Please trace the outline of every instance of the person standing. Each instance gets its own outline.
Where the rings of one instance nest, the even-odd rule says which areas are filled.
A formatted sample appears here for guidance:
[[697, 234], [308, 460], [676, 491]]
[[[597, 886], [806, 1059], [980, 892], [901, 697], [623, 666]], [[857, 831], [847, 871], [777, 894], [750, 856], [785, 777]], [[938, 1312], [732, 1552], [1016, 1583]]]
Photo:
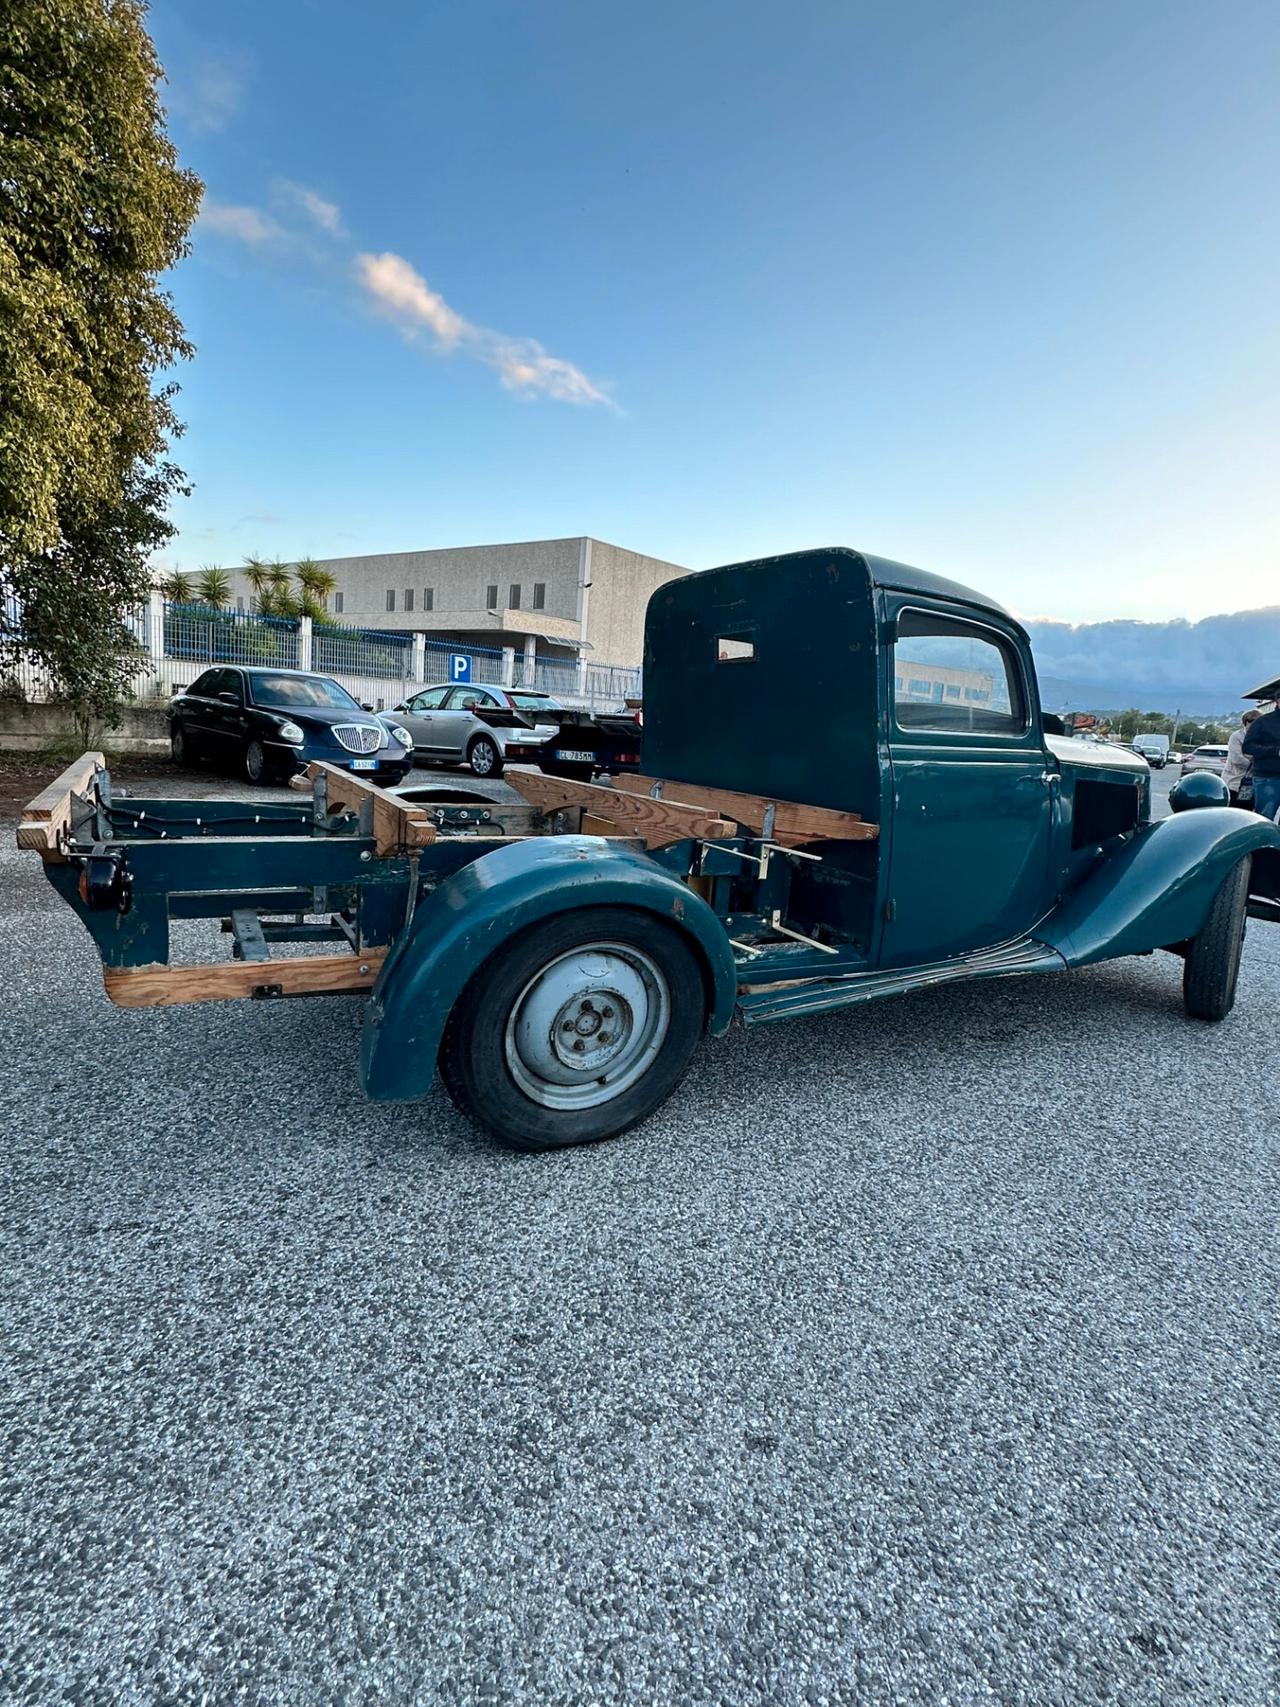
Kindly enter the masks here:
[[1280, 707], [1273, 703], [1269, 710], [1257, 717], [1243, 736], [1242, 750], [1252, 761], [1254, 784], [1254, 810], [1269, 819], [1275, 819], [1280, 812]]
[[1255, 706], [1244, 713], [1240, 725], [1231, 735], [1227, 744], [1228, 754], [1223, 773], [1223, 780], [1229, 789], [1232, 805], [1239, 805], [1240, 788], [1251, 770], [1251, 759], [1243, 752], [1243, 739], [1249, 728], [1263, 714]]

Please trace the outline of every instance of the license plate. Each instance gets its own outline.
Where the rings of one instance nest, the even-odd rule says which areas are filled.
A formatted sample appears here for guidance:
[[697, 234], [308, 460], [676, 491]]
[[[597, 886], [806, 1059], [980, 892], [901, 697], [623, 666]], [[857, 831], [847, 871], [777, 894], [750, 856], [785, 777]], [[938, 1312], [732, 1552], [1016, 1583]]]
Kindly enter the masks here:
[[352, 771], [371, 771], [377, 768], [377, 759], [354, 759], [350, 762]]
[[595, 756], [594, 752], [570, 749], [555, 749], [554, 757], [559, 760], [571, 762], [594, 762]]

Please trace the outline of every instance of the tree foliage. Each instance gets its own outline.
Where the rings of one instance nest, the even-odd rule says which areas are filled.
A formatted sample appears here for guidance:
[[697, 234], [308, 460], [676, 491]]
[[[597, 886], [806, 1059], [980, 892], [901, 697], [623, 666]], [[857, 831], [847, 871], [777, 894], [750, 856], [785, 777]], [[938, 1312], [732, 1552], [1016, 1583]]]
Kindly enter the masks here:
[[173, 385], [153, 381], [192, 352], [159, 276], [182, 258], [201, 192], [199, 180], [178, 166], [156, 91], [162, 74], [146, 29], [142, 0], [6, 0], [0, 39], [0, 568], [9, 620], [0, 634], [0, 651], [16, 649], [15, 623], [56, 686], [80, 707], [84, 723], [109, 714], [133, 667], [136, 644], [122, 617], [149, 592], [148, 558], [174, 532], [165, 511], [185, 478], [168, 458], [168, 443], [181, 430], [172, 408]]

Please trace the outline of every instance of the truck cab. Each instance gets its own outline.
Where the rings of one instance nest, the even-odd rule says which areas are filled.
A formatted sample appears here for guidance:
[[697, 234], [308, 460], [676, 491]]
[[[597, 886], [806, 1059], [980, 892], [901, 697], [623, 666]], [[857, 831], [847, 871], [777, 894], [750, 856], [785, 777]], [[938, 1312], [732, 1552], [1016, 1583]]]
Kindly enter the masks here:
[[[1109, 845], [1149, 821], [1149, 768], [1133, 752], [1046, 733], [1028, 635], [1015, 618], [991, 599], [940, 576], [844, 547], [752, 562], [681, 579], [658, 590], [651, 601], [646, 629], [643, 769], [647, 775], [852, 810], [880, 829], [876, 840], [816, 845], [821, 860], [793, 871], [786, 910], [796, 929], [878, 968], [903, 968], [1019, 943], [1096, 864]], [[807, 696], [790, 691], [796, 680], [822, 685]]]

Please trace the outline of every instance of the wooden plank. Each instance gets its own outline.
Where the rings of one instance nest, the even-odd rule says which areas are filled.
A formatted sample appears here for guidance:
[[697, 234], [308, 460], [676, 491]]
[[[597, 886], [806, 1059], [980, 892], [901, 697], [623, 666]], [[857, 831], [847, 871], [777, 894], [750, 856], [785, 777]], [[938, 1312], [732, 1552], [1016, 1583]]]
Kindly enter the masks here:
[[628, 829], [643, 839], [649, 849], [664, 846], [687, 838], [720, 839], [736, 834], [733, 824], [695, 806], [650, 799], [608, 788], [525, 770], [507, 770], [505, 780], [532, 803], [548, 811], [574, 806], [585, 807], [593, 816], [611, 821], [621, 830]]
[[372, 801], [373, 834], [377, 856], [390, 855], [430, 845], [436, 840], [437, 830], [422, 806], [402, 802], [365, 778], [327, 762], [312, 761], [307, 773], [313, 784], [319, 775], [325, 775], [327, 808], [331, 814], [347, 810], [358, 813], [365, 802]]
[[47, 861], [61, 863], [66, 861], [60, 844], [70, 829], [74, 796], [85, 797], [92, 794], [97, 774], [106, 769], [104, 755], [99, 752], [87, 752], [70, 765], [25, 807], [16, 834], [17, 846], [37, 852]]
[[258, 987], [273, 986], [286, 996], [371, 990], [387, 951], [381, 949], [360, 954], [345, 953], [248, 962], [235, 961], [188, 967], [157, 965], [138, 967], [104, 967], [104, 987], [109, 998], [118, 1006], [132, 1008], [186, 1004], [251, 997]]
[[[866, 822], [856, 813], [712, 787], [662, 779], [662, 798], [719, 813], [759, 835], [763, 833], [767, 807], [775, 808], [771, 839], [786, 847], [819, 840], [876, 840], [879, 826]], [[649, 798], [649, 790], [661, 779], [625, 772], [613, 778], [614, 786], [620, 791]]]

